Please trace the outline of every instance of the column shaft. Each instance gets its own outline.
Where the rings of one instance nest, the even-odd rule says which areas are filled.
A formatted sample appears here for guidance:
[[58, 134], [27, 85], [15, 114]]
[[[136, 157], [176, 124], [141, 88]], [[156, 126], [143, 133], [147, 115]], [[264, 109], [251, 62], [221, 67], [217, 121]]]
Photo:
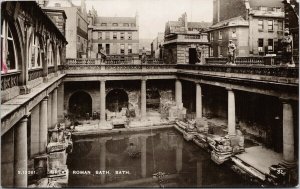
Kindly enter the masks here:
[[291, 103], [285, 102], [283, 104], [283, 159], [288, 163], [293, 163], [295, 159], [294, 158], [294, 140], [293, 115], [293, 111]]
[[105, 97], [105, 81], [100, 81], [101, 85], [100, 83], [100, 121], [104, 121], [106, 120], [105, 117], [106, 101], [104, 100], [106, 100]]
[[176, 104], [177, 106], [181, 106], [182, 104], [182, 84], [180, 80], [176, 80], [175, 85], [175, 92]]
[[58, 121], [61, 122], [64, 120], [64, 83], [60, 83], [62, 84], [58, 87], [58, 94], [57, 99], [58, 97], [57, 101], [58, 99], [57, 111], [58, 117]]
[[54, 128], [57, 124], [57, 89], [56, 87], [53, 91], [52, 100], [52, 108], [51, 106], [52, 110], [52, 114], [51, 112], [52, 120], [51, 127]]
[[40, 153], [44, 153], [46, 152], [47, 140], [48, 131], [47, 130], [48, 126], [47, 128], [48, 113], [47, 109], [48, 103], [48, 98], [46, 98], [42, 100], [40, 104], [40, 116], [39, 125], [40, 129], [39, 138], [40, 143], [39, 146], [39, 151]]
[[144, 119], [146, 118], [146, 80], [141, 80], [141, 118]]
[[15, 177], [15, 187], [27, 187], [27, 163], [28, 159], [27, 150], [27, 126], [28, 120], [27, 118], [23, 118], [16, 126], [14, 132], [15, 130], [15, 145], [14, 143], [15, 149], [15, 159], [14, 157], [15, 163], [14, 169], [15, 174], [14, 179]]
[[235, 99], [234, 92], [232, 90], [228, 90], [228, 134], [231, 135], [235, 135], [236, 133], [235, 128], [236, 130], [235, 119], [236, 119], [235, 110]]
[[199, 83], [196, 83], [196, 118], [202, 118], [202, 91], [201, 87]]

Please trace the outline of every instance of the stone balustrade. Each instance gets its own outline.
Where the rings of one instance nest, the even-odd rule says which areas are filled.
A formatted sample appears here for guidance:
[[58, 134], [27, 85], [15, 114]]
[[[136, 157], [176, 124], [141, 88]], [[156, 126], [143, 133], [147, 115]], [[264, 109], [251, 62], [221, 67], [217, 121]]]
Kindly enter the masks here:
[[28, 80], [30, 81], [38, 78], [43, 76], [43, 68], [39, 68], [37, 69], [29, 70], [28, 73], [28, 78], [29, 76]]
[[262, 65], [211, 65], [213, 64], [198, 65], [178, 64], [176, 68], [182, 70], [210, 72], [213, 73], [229, 73], [240, 74], [257, 75], [268, 76], [277, 77], [294, 78], [298, 78], [299, 76], [299, 71], [297, 67], [284, 67], [280, 66]]
[[[250, 56], [248, 57], [236, 57], [235, 62], [235, 64], [240, 65], [284, 65], [283, 60], [281, 56], [274, 56], [276, 57], [268, 56]], [[228, 58], [226, 57], [208, 57], [210, 58], [206, 58], [206, 64], [225, 64], [228, 62]], [[294, 61], [296, 65], [299, 65], [299, 56], [294, 56]]]
[[13, 87], [18, 86], [19, 79], [20, 75], [21, 72], [19, 70], [18, 72], [6, 73], [8, 74], [1, 75], [1, 90], [3, 91], [5, 90]]

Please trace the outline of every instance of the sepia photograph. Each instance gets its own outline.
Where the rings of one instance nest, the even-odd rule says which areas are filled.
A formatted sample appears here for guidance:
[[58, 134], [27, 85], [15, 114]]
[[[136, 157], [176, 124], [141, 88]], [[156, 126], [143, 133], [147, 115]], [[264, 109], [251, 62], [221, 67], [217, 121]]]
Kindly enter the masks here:
[[6, 188], [268, 188], [272, 187], [293, 188], [299, 185], [299, 0], [1, 0], [1, 7], [1, 166], [1, 187]]

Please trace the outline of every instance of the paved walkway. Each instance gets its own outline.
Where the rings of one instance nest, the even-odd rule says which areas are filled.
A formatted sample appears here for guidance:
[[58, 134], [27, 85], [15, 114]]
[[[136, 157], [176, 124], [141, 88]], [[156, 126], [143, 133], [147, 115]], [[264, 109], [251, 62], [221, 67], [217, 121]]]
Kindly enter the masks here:
[[255, 168], [256, 169], [265, 174], [269, 174], [269, 167], [272, 165], [277, 165], [277, 164], [282, 162], [282, 154], [277, 153], [269, 149], [265, 148], [261, 146], [253, 146], [255, 147], [246, 148], [244, 153], [237, 155], [236, 156], [236, 157]]

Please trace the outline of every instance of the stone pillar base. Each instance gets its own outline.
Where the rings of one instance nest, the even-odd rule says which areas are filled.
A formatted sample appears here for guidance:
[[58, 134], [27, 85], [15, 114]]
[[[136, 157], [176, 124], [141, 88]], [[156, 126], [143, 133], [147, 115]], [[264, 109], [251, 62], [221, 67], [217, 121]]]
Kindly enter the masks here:
[[24, 85], [20, 87], [20, 93], [21, 95], [28, 94], [31, 92], [31, 89], [27, 87], [29, 86]]
[[46, 83], [47, 83], [49, 79], [48, 78], [46, 75], [44, 78], [43, 76], [43, 82]]
[[99, 129], [113, 129], [113, 128], [112, 124], [106, 121], [100, 121], [98, 125], [99, 125]]
[[282, 160], [282, 162], [281, 162], [283, 166], [289, 169], [292, 168], [296, 167], [297, 165], [296, 161], [291, 162], [285, 161], [287, 160]]

